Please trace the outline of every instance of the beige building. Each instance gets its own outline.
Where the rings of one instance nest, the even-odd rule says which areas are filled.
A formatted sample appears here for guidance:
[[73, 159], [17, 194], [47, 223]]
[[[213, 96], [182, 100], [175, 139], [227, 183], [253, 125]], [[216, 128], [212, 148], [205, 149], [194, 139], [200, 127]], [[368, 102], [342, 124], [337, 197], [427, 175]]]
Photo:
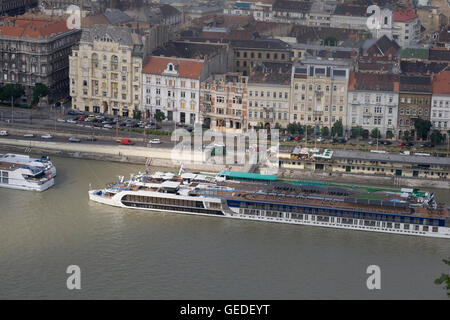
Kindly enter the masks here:
[[248, 128], [250, 129], [262, 126], [267, 129], [280, 128], [286, 128], [289, 123], [291, 84], [290, 86], [291, 79], [292, 63], [287, 63], [263, 62], [254, 67], [251, 72], [249, 77], [248, 86], [249, 95], [248, 96]]
[[225, 74], [219, 74], [213, 75], [205, 81], [201, 82], [200, 105], [204, 126], [210, 129], [226, 133], [242, 133], [246, 131], [247, 125], [247, 85], [248, 77], [242, 76], [238, 73], [229, 73]]
[[132, 117], [136, 111], [141, 111], [142, 93], [141, 87], [142, 59], [142, 43], [139, 37], [126, 27], [117, 27], [109, 25], [98, 25], [92, 28], [84, 30], [79, 46], [73, 50], [70, 59], [70, 94], [73, 99], [72, 104], [73, 108], [88, 112], [101, 113], [117, 116]]
[[307, 59], [294, 65], [292, 69], [291, 90], [290, 122], [298, 122], [303, 125], [307, 125], [331, 128], [336, 121], [341, 120], [345, 130], [347, 128], [347, 95], [350, 67], [349, 62], [312, 59]]

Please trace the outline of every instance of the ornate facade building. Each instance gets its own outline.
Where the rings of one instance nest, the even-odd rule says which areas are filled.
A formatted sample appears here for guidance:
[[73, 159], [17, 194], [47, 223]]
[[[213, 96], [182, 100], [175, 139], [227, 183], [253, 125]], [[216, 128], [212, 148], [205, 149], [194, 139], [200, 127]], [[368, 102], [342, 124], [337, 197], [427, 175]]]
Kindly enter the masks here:
[[109, 114], [116, 116], [132, 117], [135, 112], [142, 111], [141, 105], [142, 101], [141, 96], [142, 54], [143, 46], [140, 37], [128, 28], [108, 25], [98, 25], [90, 29], [84, 30], [78, 47], [74, 48], [70, 57], [70, 93], [73, 99], [72, 104], [73, 108], [88, 112]]

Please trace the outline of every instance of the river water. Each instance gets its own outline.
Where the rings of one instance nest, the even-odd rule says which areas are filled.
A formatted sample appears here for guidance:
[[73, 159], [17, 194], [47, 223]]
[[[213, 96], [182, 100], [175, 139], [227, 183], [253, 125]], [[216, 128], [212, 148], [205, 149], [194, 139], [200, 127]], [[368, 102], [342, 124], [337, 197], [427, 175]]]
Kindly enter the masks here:
[[[129, 298], [140, 299], [352, 299], [446, 299], [445, 291], [432, 282], [443, 272], [449, 273], [448, 268], [441, 260], [450, 256], [450, 240], [290, 225], [154, 212], [116, 208], [89, 202], [87, 192], [90, 184], [94, 187], [103, 187], [106, 183], [116, 181], [117, 176], [144, 170], [143, 166], [64, 158], [53, 158], [58, 171], [55, 187], [41, 193], [0, 189], [0, 298], [5, 299], [86, 299], [90, 298], [99, 299]], [[67, 275], [66, 270], [69, 265], [78, 265], [81, 270], [81, 290], [68, 290], [66, 286]], [[366, 268], [370, 265], [378, 265], [381, 270], [381, 290], [368, 290]], [[434, 190], [441, 201], [450, 202], [450, 192], [446, 190]]]

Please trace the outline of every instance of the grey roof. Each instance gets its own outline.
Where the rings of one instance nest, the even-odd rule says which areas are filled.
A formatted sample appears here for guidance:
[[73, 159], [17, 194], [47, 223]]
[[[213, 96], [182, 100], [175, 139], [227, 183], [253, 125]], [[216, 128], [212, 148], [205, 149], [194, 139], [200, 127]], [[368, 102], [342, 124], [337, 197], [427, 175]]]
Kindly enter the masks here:
[[105, 36], [109, 37], [114, 42], [116, 42], [122, 45], [133, 46], [142, 46], [142, 42], [140, 38], [135, 35], [130, 28], [126, 27], [115, 26], [109, 25], [95, 25], [93, 28], [83, 29], [81, 41], [90, 42], [101, 39]]
[[119, 24], [126, 23], [132, 20], [132, 18], [120, 10], [116, 9], [111, 9], [107, 8], [104, 14], [104, 15], [108, 20], [110, 24]]
[[370, 152], [352, 151], [348, 150], [334, 150], [332, 158], [347, 159], [363, 160], [376, 161], [381, 161], [403, 163], [427, 165], [431, 165], [450, 166], [450, 158], [446, 157], [419, 156], [417, 155], [387, 154], [378, 153]]
[[278, 39], [256, 39], [254, 40], [232, 40], [230, 41], [233, 47], [238, 48], [260, 49], [271, 50], [289, 50], [291, 45], [287, 43]]

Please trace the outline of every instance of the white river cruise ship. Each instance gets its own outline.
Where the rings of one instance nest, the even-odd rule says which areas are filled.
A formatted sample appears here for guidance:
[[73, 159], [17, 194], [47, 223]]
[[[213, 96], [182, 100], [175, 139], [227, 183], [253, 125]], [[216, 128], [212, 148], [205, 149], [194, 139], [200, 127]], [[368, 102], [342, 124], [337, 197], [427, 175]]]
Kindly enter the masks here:
[[276, 176], [224, 171], [214, 177], [203, 174], [188, 173], [178, 174], [157, 172], [153, 174], [141, 173], [133, 176], [126, 182], [121, 176], [118, 182], [100, 190], [89, 190], [89, 200], [112, 206], [146, 210], [263, 221], [386, 233], [443, 238], [450, 238], [450, 209], [437, 203], [434, 194], [406, 188], [398, 190], [377, 188], [359, 189], [352, 186], [318, 185], [322, 182], [287, 182], [278, 180]]

